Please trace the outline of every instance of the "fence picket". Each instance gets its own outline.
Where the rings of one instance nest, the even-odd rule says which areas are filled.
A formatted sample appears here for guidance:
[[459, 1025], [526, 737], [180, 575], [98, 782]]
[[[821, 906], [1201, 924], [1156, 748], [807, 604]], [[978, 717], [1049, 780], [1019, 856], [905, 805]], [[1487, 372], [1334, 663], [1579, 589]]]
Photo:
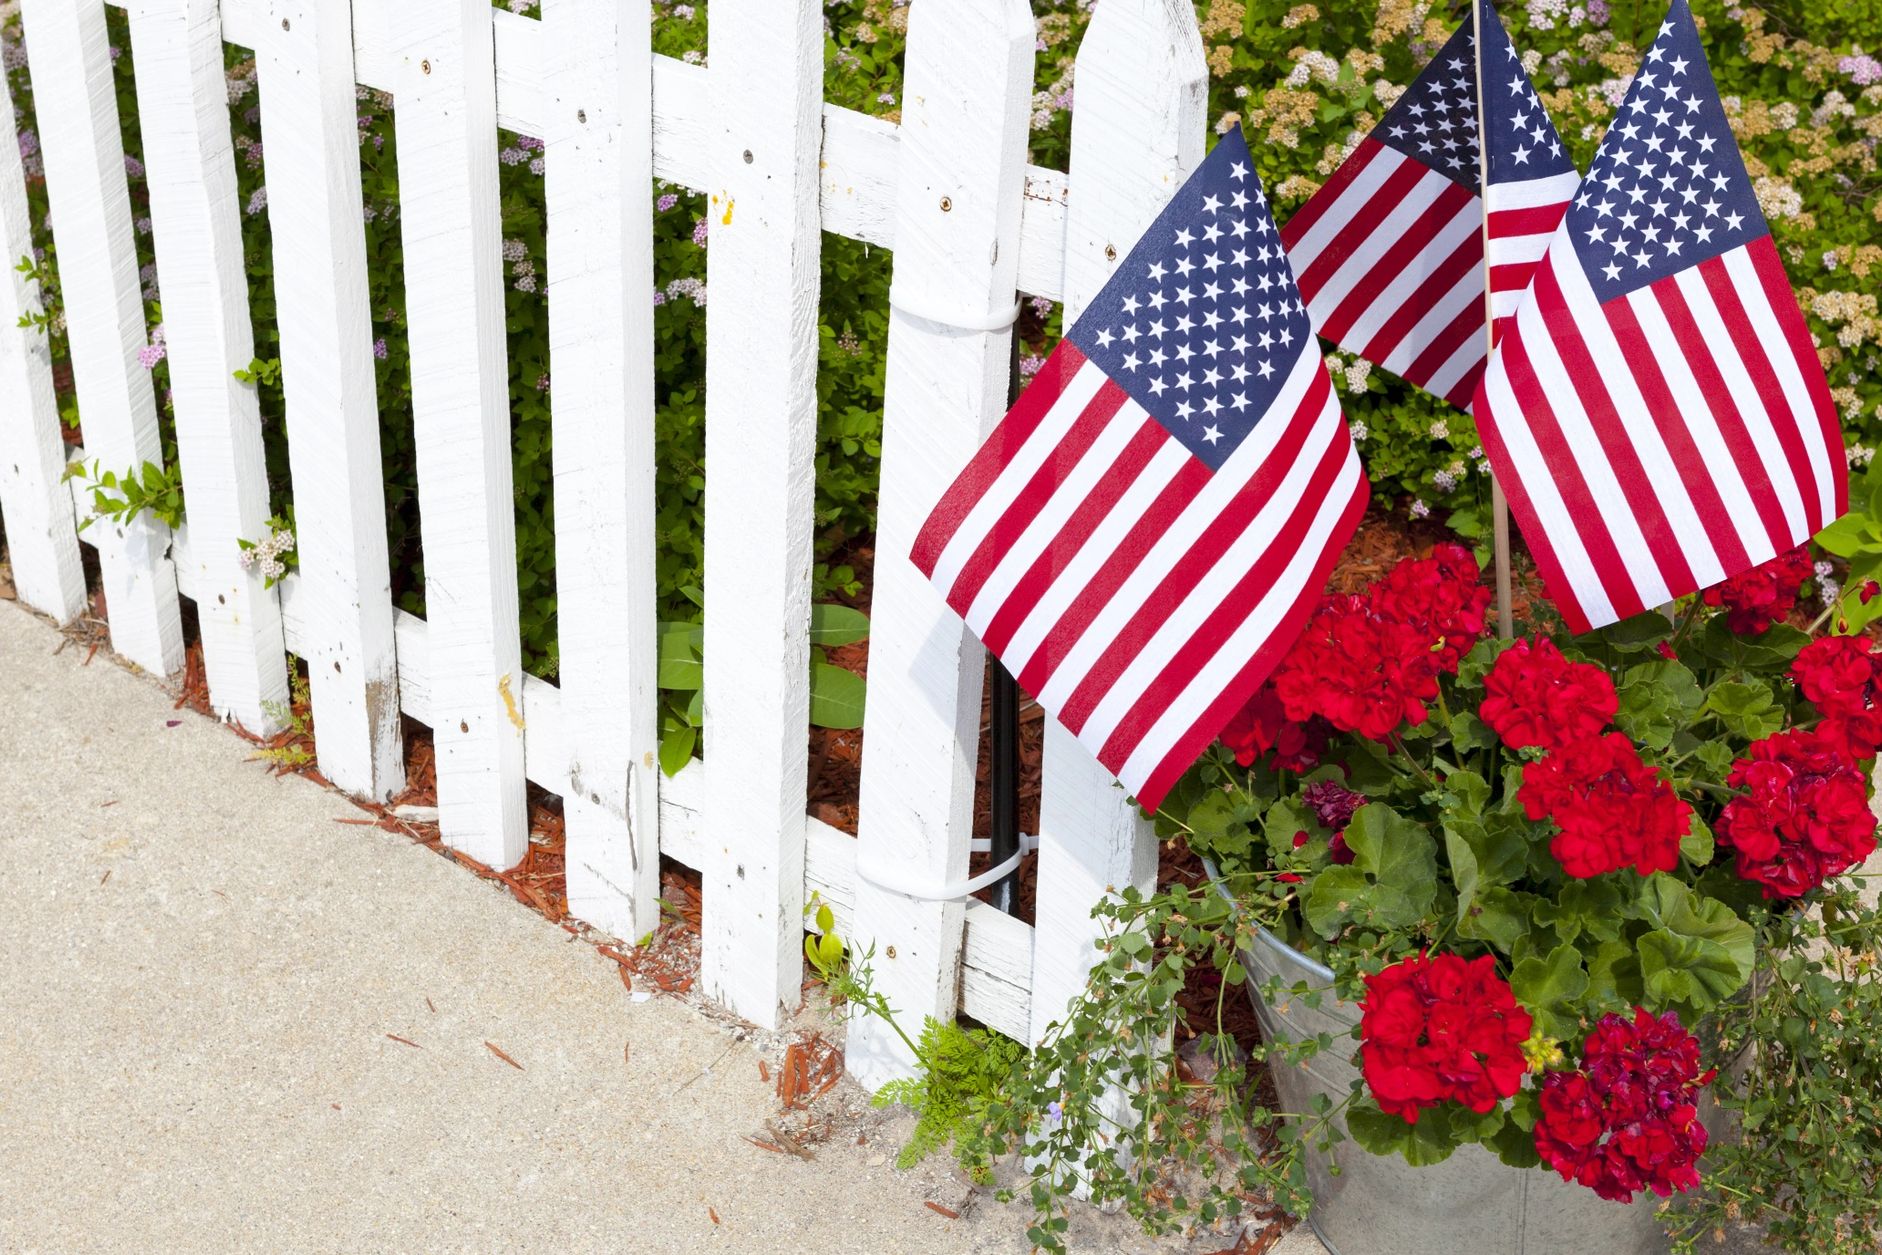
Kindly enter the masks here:
[[255, 24], [262, 134], [274, 190], [268, 203], [302, 603], [309, 628], [299, 652], [309, 666], [319, 770], [342, 789], [384, 800], [404, 786], [398, 682], [385, 521], [384, 477], [373, 365], [354, 86], [352, 21], [349, 0], [267, 0], [266, 20]]
[[495, 868], [508, 868], [527, 851], [520, 647], [498, 178], [492, 8], [487, 0], [404, 0], [395, 19], [403, 50], [395, 112], [421, 527], [424, 549], [440, 828], [445, 843]]
[[567, 892], [570, 913], [619, 937], [637, 938], [657, 921], [658, 869], [659, 711], [656, 672], [652, 182], [651, 10], [647, 0], [548, 0], [544, 13], [545, 85], [551, 96], [545, 137], [550, 331], [556, 512], [557, 607], [562, 723], [571, 790], [565, 797]]
[[[1071, 323], [1203, 155], [1208, 71], [1191, 0], [1107, 0], [1095, 9], [1076, 60], [1077, 105], [1074, 111], [1065, 262], [1066, 322]], [[1092, 905], [1106, 893], [1131, 885], [1151, 889], [1157, 865], [1155, 836], [1115, 781], [1057, 720], [1047, 719], [1044, 753], [1032, 1016], [1035, 1042], [1081, 991], [1094, 959]]]
[[823, 43], [821, 5], [815, 0], [717, 0], [709, 30], [710, 71], [708, 308], [707, 431], [704, 700], [706, 768], [703, 979], [710, 994], [760, 1025], [775, 1025], [781, 1003], [799, 998], [805, 846], [810, 589], [820, 252], [818, 190]]
[[[22, 11], [32, 54], [33, 87], [50, 201], [69, 345], [87, 449], [103, 469], [121, 473], [164, 462], [151, 377], [137, 356], [148, 345], [102, 0], [29, 0]], [[101, 519], [89, 529], [97, 545], [113, 648], [132, 662], [164, 676], [182, 666], [183, 646], [169, 528], [144, 511], [126, 524]]]
[[[910, 1019], [954, 1017], [963, 932], [963, 902], [919, 902], [869, 882], [868, 868], [913, 870], [939, 885], [965, 876], [971, 833], [985, 651], [906, 556], [927, 514], [1006, 408], [1011, 329], [972, 330], [1004, 322], [1014, 301], [1035, 35], [1028, 0], [922, 0], [910, 10], [887, 358], [865, 752], [862, 767], [855, 937], [875, 947], [876, 986]], [[853, 1018], [848, 1049], [849, 1068], [870, 1088], [912, 1071], [914, 1061], [900, 1037], [871, 1016]]]
[[[35, 255], [22, 159], [17, 144], [0, 143], [0, 260], [8, 272], [0, 282], [0, 519], [4, 524], [14, 586], [21, 601], [64, 624], [84, 610], [85, 585], [68, 486], [63, 482], [64, 454], [47, 331], [44, 327], [19, 325], [23, 317], [42, 313], [38, 283], [16, 269], [17, 260]], [[19, 130], [9, 91], [0, 88], [0, 135], [16, 135]]]
[[159, 265], [180, 466], [185, 482], [194, 590], [211, 708], [259, 735], [278, 730], [288, 690], [279, 604], [259, 569], [243, 569], [238, 541], [263, 539], [270, 503], [255, 388], [234, 378], [254, 357], [217, 0], [148, 0], [129, 15], [156, 252]]

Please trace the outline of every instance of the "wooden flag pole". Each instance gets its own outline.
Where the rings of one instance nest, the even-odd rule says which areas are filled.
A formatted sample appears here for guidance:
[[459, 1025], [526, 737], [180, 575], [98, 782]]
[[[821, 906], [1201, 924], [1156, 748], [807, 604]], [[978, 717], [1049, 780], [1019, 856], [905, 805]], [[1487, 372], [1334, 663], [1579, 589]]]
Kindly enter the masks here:
[[[1486, 368], [1496, 343], [1491, 277], [1488, 193], [1490, 184], [1489, 137], [1485, 123], [1486, 103], [1482, 50], [1484, 45], [1482, 0], [1472, 0], [1473, 50], [1476, 80], [1479, 130], [1481, 229], [1486, 330]], [[1499, 637], [1509, 638], [1514, 635], [1513, 626], [1508, 505], [1502, 487], [1492, 474], [1492, 517], [1494, 560]]]

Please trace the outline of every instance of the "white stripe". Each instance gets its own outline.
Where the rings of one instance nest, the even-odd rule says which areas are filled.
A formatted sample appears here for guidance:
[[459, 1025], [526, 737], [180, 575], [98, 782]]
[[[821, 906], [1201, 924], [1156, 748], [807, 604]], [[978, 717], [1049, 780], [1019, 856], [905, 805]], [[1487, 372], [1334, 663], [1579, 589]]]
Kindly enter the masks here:
[[1492, 318], [1500, 321], [1512, 315], [1518, 310], [1528, 294], [1528, 288], [1507, 290], [1493, 293], [1491, 297]]
[[1450, 183], [1442, 176], [1427, 170], [1386, 217], [1337, 268], [1335, 272], [1314, 294], [1309, 304], [1309, 313], [1317, 326], [1330, 317], [1347, 295], [1375, 269], [1387, 251], [1396, 245]]
[[1391, 350], [1379, 365], [1392, 373], [1402, 375], [1430, 345], [1434, 339], [1453, 323], [1473, 302], [1481, 304], [1484, 297], [1484, 273], [1474, 267], [1464, 275], [1417, 323]]
[[[1598, 516], [1594, 522], [1607, 528], [1642, 605], [1660, 605], [1671, 598], [1630, 504], [1607, 457], [1604, 444], [1589, 419], [1576, 386], [1562, 362], [1535, 299], [1525, 302], [1516, 319], [1540, 388], [1550, 403], [1564, 442], [1592, 496]], [[1562, 251], [1572, 248], [1563, 235]], [[1570, 254], [1570, 265], [1579, 265]]]
[[1117, 726], [1170, 663], [1179, 650], [1197, 636], [1224, 598], [1273, 546], [1277, 536], [1301, 507], [1311, 479], [1326, 451], [1342, 431], [1338, 399], [1330, 394], [1321, 411], [1309, 419], [1302, 447], [1273, 494], [1124, 667], [1078, 732], [1080, 740], [1100, 750]]
[[1537, 179], [1491, 182], [1488, 200], [1492, 212], [1528, 208], [1565, 203], [1571, 199], [1581, 183], [1581, 175], [1572, 171]]
[[1463, 342], [1443, 364], [1434, 371], [1422, 386], [1433, 395], [1444, 397], [1473, 369], [1481, 365], [1488, 353], [1487, 339], [1480, 329]]
[[1329, 545], [1334, 542], [1333, 534], [1363, 477], [1357, 453], [1350, 446], [1333, 488], [1322, 502], [1306, 537], [1274, 586], [1192, 679], [1135, 746], [1119, 774], [1129, 788], [1146, 781], [1185, 733], [1191, 729], [1276, 630], [1281, 619], [1297, 601]]
[[[1605, 385], [1617, 415], [1691, 571], [1702, 589], [1727, 577], [1653, 412], [1649, 408], [1574, 250], [1562, 250], [1549, 259], [1570, 314], [1581, 333], [1601, 384]], [[1678, 416], [1668, 416], [1668, 421], [1679, 422]]]
[[1490, 265], [1494, 267], [1533, 264], [1540, 261], [1554, 237], [1553, 232], [1512, 236], [1492, 237], [1489, 246]]
[[1064, 566], [1024, 618], [1001, 656], [1011, 674], [1023, 671], [1035, 650], [1180, 470], [1194, 459], [1192, 454], [1175, 437], [1170, 437], [1090, 534], [1073, 559]]
[[1826, 524], [1836, 518], [1834, 480], [1816, 411], [1786, 335], [1778, 323], [1746, 245], [1723, 254], [1721, 259], [1752, 325], [1757, 341], [1765, 350], [1790, 407], [1792, 419], [1808, 453], [1819, 494], [1821, 518]]
[[1350, 221], [1356, 208], [1369, 201], [1408, 158], [1388, 147], [1380, 144], [1365, 169], [1338, 195], [1334, 203], [1288, 251], [1297, 280]]
[[1768, 535], [1741, 470], [1726, 443], [1722, 430], [1652, 289], [1638, 289], [1624, 298], [1635, 315], [1676, 405], [1676, 414], [1667, 416], [1667, 421], [1684, 423], [1749, 559], [1756, 565], [1776, 555], [1777, 547]]
[[1053, 711], [1061, 709], [1074, 690], [1163, 579], [1267, 461], [1316, 377], [1326, 372], [1317, 344], [1309, 339], [1269, 412], [1269, 421], [1261, 421], [1181, 512], [1098, 612], [1036, 695], [1041, 705]]
[[1013, 589], [1055, 537], [1072, 513], [1083, 503], [1149, 418], [1146, 411], [1133, 400], [1127, 400], [1058, 485], [988, 576], [965, 617], [970, 629], [981, 635]]
[[[1363, 353], [1387, 321], [1410, 301], [1419, 287], [1449, 259], [1463, 243], [1481, 233], [1480, 202], [1472, 198], [1434, 237], [1400, 273], [1394, 277], [1350, 327], [1340, 344], [1349, 351]], [[1395, 345], [1385, 347], [1390, 352]]]
[[1764, 464], [1766, 475], [1776, 492], [1794, 543], [1800, 543], [1809, 533], [1801, 488], [1784, 450], [1767, 404], [1749, 374], [1698, 267], [1677, 273], [1677, 284], [1703, 340]]
[[[1490, 426], [1501, 439], [1514, 471], [1514, 480], [1522, 486], [1544, 534], [1534, 540], [1548, 544], [1586, 617], [1595, 624], [1611, 621], [1616, 617], [1606, 589], [1587, 552], [1578, 529], [1560, 493], [1559, 485], [1511, 389], [1505, 356], [1500, 352], [1491, 362], [1480, 394], [1488, 400], [1488, 413], [1477, 418]], [[1521, 320], [1506, 333], [1525, 341]], [[1601, 519], [1591, 519], [1589, 525], [1601, 528]]]
[[945, 594], [951, 589], [961, 569], [1040, 466], [1057, 449], [1065, 435], [1108, 379], [1102, 370], [1088, 361], [1081, 365], [1035, 429], [990, 484], [951, 537], [936, 564], [931, 581]]

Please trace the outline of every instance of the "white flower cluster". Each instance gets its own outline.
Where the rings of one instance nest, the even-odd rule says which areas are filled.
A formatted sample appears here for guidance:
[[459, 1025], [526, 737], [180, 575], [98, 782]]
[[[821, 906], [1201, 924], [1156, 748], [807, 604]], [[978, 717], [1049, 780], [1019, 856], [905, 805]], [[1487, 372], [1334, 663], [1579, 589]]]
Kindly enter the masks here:
[[258, 568], [267, 581], [278, 580], [285, 572], [285, 566], [279, 555], [295, 549], [295, 533], [287, 529], [273, 530], [252, 548], [243, 549], [238, 562], [243, 569]]

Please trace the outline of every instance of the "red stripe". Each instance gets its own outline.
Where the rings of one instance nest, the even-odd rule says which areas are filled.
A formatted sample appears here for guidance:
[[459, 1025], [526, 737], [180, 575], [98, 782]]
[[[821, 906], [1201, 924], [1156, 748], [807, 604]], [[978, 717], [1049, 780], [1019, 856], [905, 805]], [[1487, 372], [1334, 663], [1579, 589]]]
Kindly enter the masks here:
[[1480, 388], [1475, 413], [1485, 450], [1552, 598], [1575, 633], [1587, 631], [1591, 623], [1554, 549], [1553, 542], [1498, 430], [1501, 423], [1523, 424], [1537, 448], [1545, 470], [1613, 608], [1621, 619], [1645, 609], [1599, 508], [1528, 357], [1521, 322], [1516, 321], [1500, 348], [1517, 412], [1500, 416], [1490, 413], [1485, 391]]
[[[1572, 312], [1567, 308], [1553, 264], [1539, 267], [1533, 294], [1570, 383], [1576, 392], [1644, 538], [1648, 553], [1674, 597], [1697, 589], [1697, 583], [1605, 384], [1603, 370], [1594, 360]], [[1570, 253], [1563, 264], [1580, 265], [1579, 259]]]
[[947, 602], [963, 615], [1002, 560], [1058, 490], [1080, 460], [1129, 399], [1129, 395], [1108, 377], [1057, 445], [1047, 455], [1010, 504], [1001, 512], [953, 581], [947, 592]]
[[[1297, 557], [1315, 519], [1328, 504], [1339, 474], [1351, 453], [1350, 441], [1335, 438], [1324, 451], [1302, 495], [1296, 499], [1278, 534], [1150, 682], [1107, 738], [1097, 756], [1102, 763], [1124, 763], [1156, 723], [1274, 589], [1284, 571]], [[1347, 538], [1334, 533], [1328, 544], [1337, 554]], [[1316, 592], [1319, 586], [1309, 580], [1305, 589]]]
[[1392, 282], [1413, 266], [1422, 253], [1433, 244], [1439, 233], [1476, 199], [1466, 188], [1444, 179], [1444, 188], [1436, 199], [1400, 237], [1340, 303], [1319, 329], [1319, 335], [1336, 342], [1342, 341], [1355, 323]]
[[[1076, 734], [1130, 662], [1138, 656], [1192, 590], [1200, 585], [1225, 552], [1266, 506], [1298, 459], [1306, 439], [1333, 399], [1328, 372], [1318, 369], [1299, 406], [1260, 465], [1162, 577], [1054, 713], [1067, 728]], [[1027, 685], [1036, 694], [1040, 688]]]
[[1728, 450], [1746, 485], [1773, 551], [1785, 551], [1795, 544], [1768, 470], [1730, 391], [1675, 279], [1664, 279], [1648, 288], [1663, 313], [1678, 344], [1684, 362], [1719, 427]]
[[1399, 207], [1409, 193], [1429, 173], [1423, 166], [1411, 161], [1403, 161], [1372, 196], [1352, 206], [1351, 213], [1330, 242], [1296, 278], [1303, 300], [1311, 302], [1318, 293]]
[[1492, 240], [1511, 237], [1555, 233], [1565, 215], [1569, 200], [1564, 200], [1558, 203], [1521, 208], [1494, 210], [1488, 216], [1488, 229]]
[[920, 530], [910, 557], [925, 576], [931, 578], [947, 543], [1018, 450], [1025, 444], [1086, 359], [1070, 341], [1063, 338], [1050, 354], [1038, 375], [944, 494]]
[[[1330, 545], [1317, 563], [1314, 575], [1272, 634], [1191, 728], [1183, 733], [1137, 791], [1138, 804], [1155, 811], [1174, 784], [1242, 707], [1251, 699], [1298, 638], [1344, 545]], [[1362, 476], [1333, 535], [1349, 539], [1363, 515], [1369, 495], [1367, 482]]]
[[[1697, 267], [1736, 351], [1776, 433], [1803, 502], [1808, 529], [1812, 534], [1832, 520], [1821, 519], [1820, 497], [1804, 439], [1793, 416], [1785, 392], [1746, 311], [1740, 293], [1722, 259], [1715, 256]], [[1845, 461], [1840, 452], [1832, 466]]]
[[[1451, 323], [1430, 340], [1403, 373], [1404, 378], [1420, 387], [1427, 387], [1434, 375], [1461, 349], [1475, 337], [1481, 341], [1485, 333], [1486, 310], [1484, 299], [1471, 300]], [[1481, 374], [1482, 366], [1480, 362], [1468, 370], [1445, 396], [1446, 400], [1460, 407], [1467, 403]], [[1489, 349], [1481, 345], [1486, 358]]]
[[1133, 569], [1212, 476], [1206, 465], [1192, 455], [1145, 511], [1069, 605], [1033, 651], [1017, 678], [1027, 691], [1037, 693], [1075, 643]]
[[1385, 150], [1385, 146], [1367, 136], [1328, 181], [1280, 227], [1280, 236], [1284, 247], [1291, 251], [1306, 232], [1339, 200], [1345, 191], [1376, 156]]
[[[1764, 288], [1765, 296], [1789, 344], [1817, 414], [1824, 450], [1827, 455], [1834, 493], [1836, 518], [1848, 511], [1848, 485], [1847, 464], [1838, 415], [1822, 365], [1771, 236], [1766, 235], [1745, 246]], [[1834, 519], [1819, 519], [1812, 530], [1819, 530]], [[1814, 488], [1814, 474], [1806, 482]]]
[[[1756, 565], [1747, 553], [1731, 515], [1695, 441], [1689, 425], [1662, 374], [1655, 354], [1627, 298], [1610, 300], [1602, 309], [1619, 345], [1623, 360], [1646, 404], [1648, 414], [1666, 447], [1676, 472], [1714, 552], [1728, 577]], [[1675, 597], [1691, 589], [1678, 587], [1671, 590]]]
[[[1383, 324], [1366, 346], [1358, 351], [1360, 355], [1376, 363], [1383, 363], [1416, 327], [1420, 319], [1468, 274], [1482, 265], [1483, 259], [1481, 233], [1471, 233], [1418, 287], [1409, 300]], [[1481, 301], [1470, 304], [1479, 320], [1483, 317]]]
[[1489, 285], [1492, 292], [1519, 291], [1527, 288], [1534, 274], [1538, 262], [1496, 264], [1489, 268]]
[[1003, 652], [1029, 614], [1158, 451], [1173, 440], [1155, 419], [1147, 419], [1111, 466], [1000, 604], [981, 636], [982, 644], [997, 655]]

